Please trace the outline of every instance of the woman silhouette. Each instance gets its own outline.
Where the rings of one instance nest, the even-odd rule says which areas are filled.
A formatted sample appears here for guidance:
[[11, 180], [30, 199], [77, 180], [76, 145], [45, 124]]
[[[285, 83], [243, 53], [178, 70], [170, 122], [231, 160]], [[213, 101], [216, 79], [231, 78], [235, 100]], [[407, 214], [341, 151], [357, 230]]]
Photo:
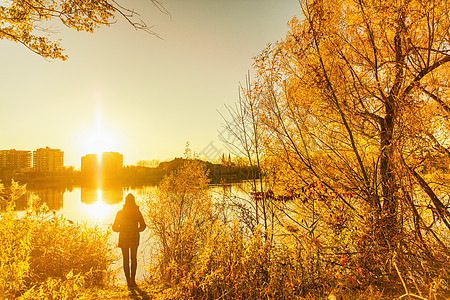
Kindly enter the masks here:
[[[136, 286], [135, 278], [137, 266], [137, 250], [140, 238], [140, 234], [146, 227], [144, 220], [138, 206], [136, 204], [134, 195], [130, 193], [126, 197], [122, 210], [118, 211], [112, 227], [113, 231], [119, 232], [119, 238], [118, 247], [121, 247], [123, 258], [123, 267], [128, 286]], [[130, 256], [131, 258], [131, 273], [130, 270]]]

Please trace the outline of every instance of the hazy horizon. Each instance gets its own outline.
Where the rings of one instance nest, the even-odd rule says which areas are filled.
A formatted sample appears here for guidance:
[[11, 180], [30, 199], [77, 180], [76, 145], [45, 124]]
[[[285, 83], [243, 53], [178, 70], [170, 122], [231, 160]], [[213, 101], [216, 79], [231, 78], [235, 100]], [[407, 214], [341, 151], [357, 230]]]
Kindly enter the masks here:
[[212, 142], [219, 149], [222, 145], [218, 137], [223, 122], [217, 111], [225, 111], [225, 105], [231, 105], [238, 99], [238, 84], [245, 81], [245, 77], [252, 65], [252, 58], [260, 53], [267, 45], [283, 38], [288, 30], [287, 23], [293, 16], [300, 14], [298, 1], [206, 1], [197, 0], [193, 1], [167, 1], [163, 3], [172, 17], [159, 13], [149, 1], [130, 1], [127, 5], [140, 13], [141, 17], [162, 39], [135, 30], [122, 19], [108, 28], [102, 28], [91, 34], [70, 30], [59, 24], [50, 30], [60, 33], [52, 34], [51, 39], [62, 39], [61, 43], [69, 57], [67, 61], [49, 61], [33, 53], [21, 45], [5, 40], [0, 41], [2, 56], [0, 60], [3, 97], [0, 107], [0, 126], [5, 129], [0, 132], [0, 149], [32, 150], [46, 147], [62, 149], [65, 153], [65, 164], [80, 167], [80, 156], [90, 152], [107, 151], [116, 151], [124, 154], [124, 164], [133, 164], [140, 160], [164, 160], [183, 156], [186, 142], [190, 143], [192, 150], [199, 153]]

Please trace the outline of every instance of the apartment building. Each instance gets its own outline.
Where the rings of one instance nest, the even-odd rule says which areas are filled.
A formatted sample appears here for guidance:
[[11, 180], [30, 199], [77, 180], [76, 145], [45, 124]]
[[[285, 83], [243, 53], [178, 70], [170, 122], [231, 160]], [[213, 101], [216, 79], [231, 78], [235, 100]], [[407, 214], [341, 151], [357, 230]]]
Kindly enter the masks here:
[[87, 154], [81, 158], [81, 169], [82, 173], [89, 174], [100, 172], [103, 174], [113, 174], [113, 173], [121, 170], [123, 166], [123, 155], [117, 152], [103, 152], [99, 160], [98, 154]]
[[99, 169], [99, 162], [97, 154], [88, 154], [81, 157], [81, 172], [84, 173], [93, 173], [98, 171]]
[[121, 170], [123, 166], [123, 155], [117, 152], [104, 152], [102, 155], [101, 161], [101, 165], [102, 171], [108, 174]]
[[33, 170], [36, 172], [47, 173], [52, 173], [60, 171], [64, 169], [64, 152], [59, 149], [54, 149], [48, 147], [44, 148], [40, 148], [33, 151]]
[[0, 170], [4, 171], [13, 172], [24, 173], [30, 171], [31, 167], [31, 161], [32, 157], [31, 155], [31, 151], [25, 150], [21, 150], [12, 149], [8, 150], [0, 150]]

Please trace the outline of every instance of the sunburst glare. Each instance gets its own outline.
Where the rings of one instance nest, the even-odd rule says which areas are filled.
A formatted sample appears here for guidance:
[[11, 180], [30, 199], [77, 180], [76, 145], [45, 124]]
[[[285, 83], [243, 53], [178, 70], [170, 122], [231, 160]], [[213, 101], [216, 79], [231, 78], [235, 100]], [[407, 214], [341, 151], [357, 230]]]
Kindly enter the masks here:
[[88, 129], [83, 136], [82, 150], [84, 154], [97, 154], [100, 163], [101, 157], [101, 153], [109, 151], [117, 151], [118, 146], [118, 140], [116, 136], [110, 131], [104, 128], [103, 123], [101, 109], [98, 107], [96, 115], [96, 124], [95, 128]]
[[102, 191], [99, 187], [97, 190], [97, 200], [95, 203], [91, 204], [85, 204], [86, 208], [87, 213], [88, 212], [90, 216], [98, 220], [99, 220], [110, 214], [114, 207], [111, 205], [106, 204], [103, 200], [103, 195]]

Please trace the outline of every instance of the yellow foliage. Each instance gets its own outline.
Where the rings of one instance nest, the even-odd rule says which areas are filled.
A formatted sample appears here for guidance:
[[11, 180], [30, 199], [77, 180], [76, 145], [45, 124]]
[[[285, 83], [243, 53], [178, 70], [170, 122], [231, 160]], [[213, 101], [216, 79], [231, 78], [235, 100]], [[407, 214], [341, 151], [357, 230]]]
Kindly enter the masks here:
[[[168, 283], [177, 283], [190, 272], [199, 249], [213, 220], [213, 205], [211, 197], [208, 193], [208, 183], [207, 172], [204, 165], [198, 160], [188, 157], [180, 168], [163, 179], [157, 192], [149, 197], [143, 208], [144, 216], [153, 237], [151, 242], [156, 248], [155, 252], [154, 272]], [[187, 155], [191, 155], [188, 150]]]
[[[46, 58], [67, 60], [67, 56], [63, 53], [64, 49], [60, 46], [60, 40], [53, 41], [48, 37], [51, 33], [45, 29], [50, 27], [48, 24], [59, 20], [63, 25], [78, 31], [84, 31], [92, 33], [96, 29], [102, 26], [108, 26], [113, 23], [116, 15], [124, 18], [136, 29], [140, 29], [150, 33], [154, 34], [148, 26], [141, 20], [135, 20], [136, 14], [133, 10], [128, 9], [122, 4], [115, 1], [105, 0], [100, 1], [76, 0], [30, 0], [26, 1], [14, 0], [2, 1], [0, 8], [0, 40], [4, 39], [23, 44], [26, 47], [32, 51]], [[163, 6], [157, 0], [151, 0], [161, 12], [167, 13]]]
[[[237, 116], [253, 115], [246, 126], [257, 129], [256, 135], [261, 157], [264, 179], [275, 196], [269, 197], [272, 213], [274, 244], [283, 246], [290, 251], [298, 251], [297, 258], [313, 278], [322, 278], [330, 269], [336, 284], [362, 290], [368, 287], [378, 287], [393, 295], [404, 290], [392, 263], [395, 252], [399, 273], [406, 274], [405, 285], [410, 289], [425, 291], [439, 279], [449, 275], [442, 271], [449, 258], [448, 249], [450, 222], [448, 173], [450, 161], [449, 119], [450, 63], [448, 36], [450, 1], [392, 0], [371, 1], [301, 0], [302, 15], [289, 21], [289, 31], [283, 40], [266, 48], [255, 60], [255, 79], [243, 92], [238, 104], [243, 108], [250, 101], [254, 105]], [[448, 286], [440, 285], [440, 295], [449, 295]], [[291, 200], [281, 201], [284, 195], [291, 195]]]
[[101, 285], [109, 281], [108, 268], [112, 261], [112, 245], [107, 243], [109, 233], [94, 227], [71, 223], [60, 217], [56, 217], [47, 210], [38, 208], [22, 212], [14, 211], [15, 201], [26, 191], [25, 187], [13, 181], [6, 193], [3, 187], [0, 188], [0, 195], [7, 210], [0, 212], [0, 269], [0, 297], [7, 299], [12, 297], [22, 299], [72, 299], [82, 288], [93, 285]]

